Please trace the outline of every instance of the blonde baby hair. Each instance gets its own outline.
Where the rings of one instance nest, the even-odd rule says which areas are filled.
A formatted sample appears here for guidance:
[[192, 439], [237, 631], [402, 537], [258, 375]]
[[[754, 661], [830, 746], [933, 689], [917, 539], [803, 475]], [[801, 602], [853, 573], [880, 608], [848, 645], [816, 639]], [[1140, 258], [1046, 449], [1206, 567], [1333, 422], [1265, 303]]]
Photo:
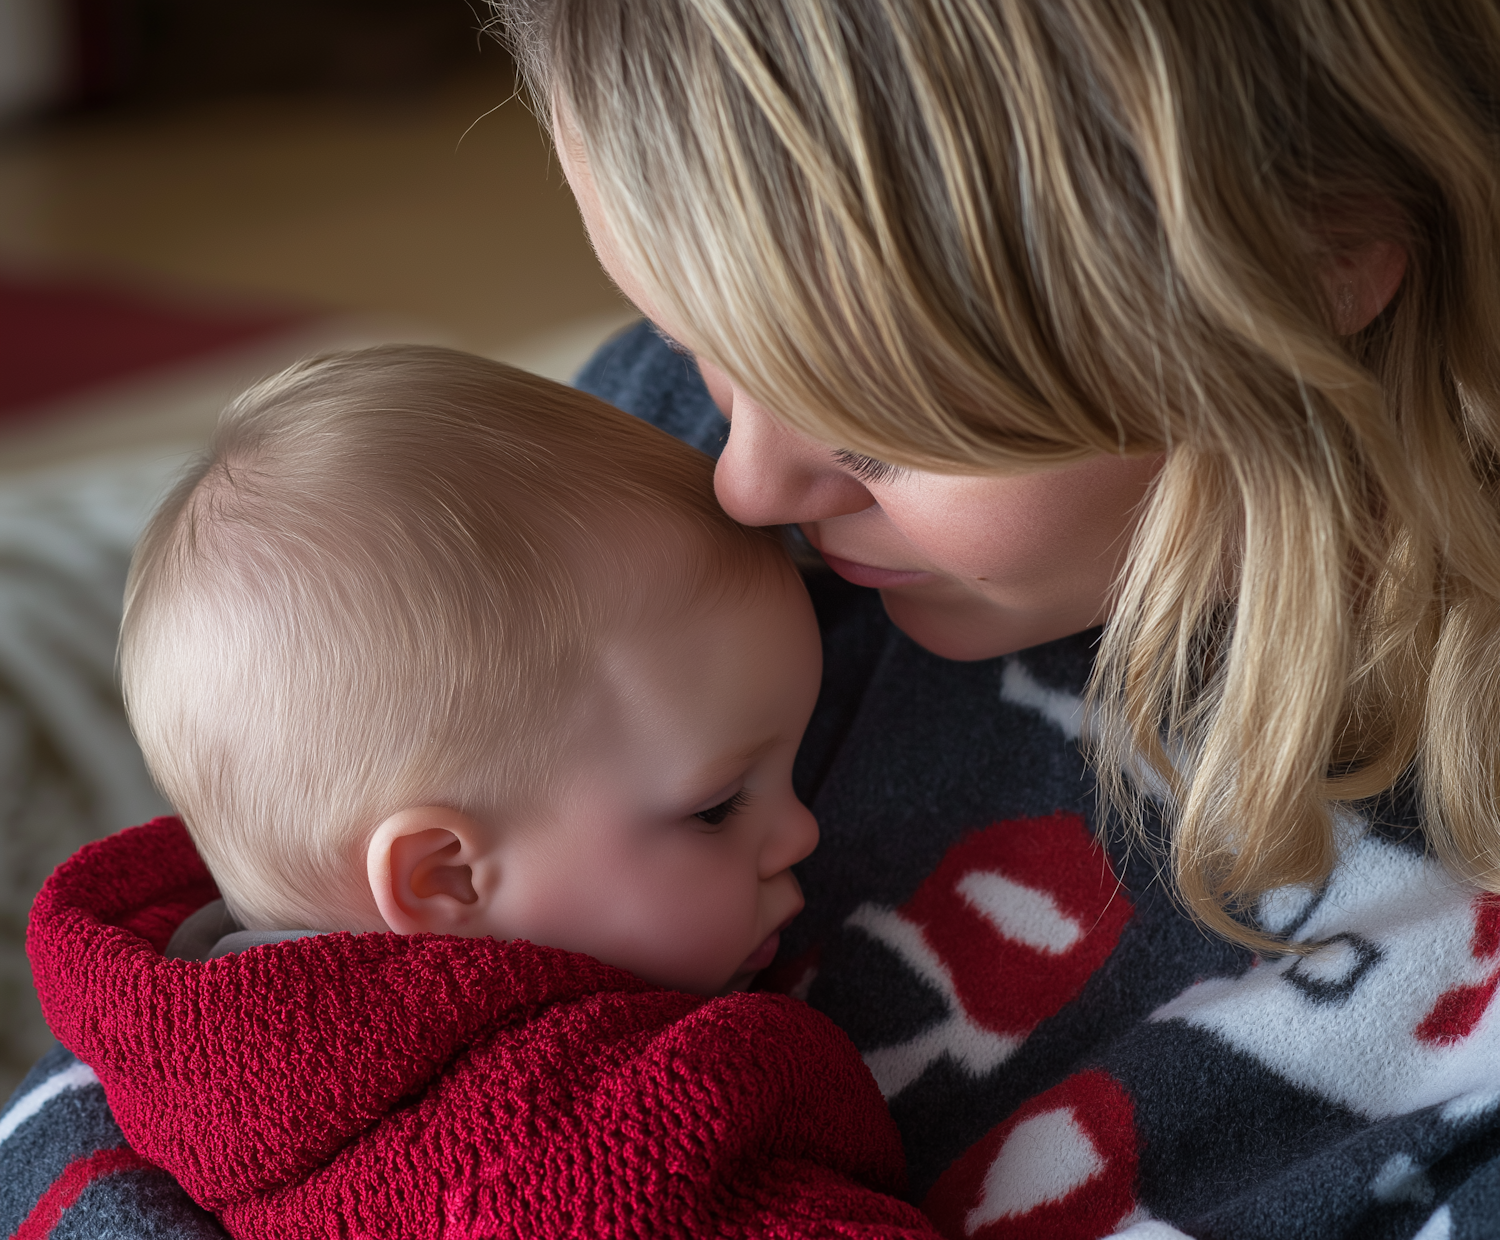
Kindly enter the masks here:
[[188, 826], [233, 912], [250, 928], [346, 929], [368, 906], [363, 852], [372, 829], [390, 813], [415, 804], [446, 804], [482, 815], [519, 808], [545, 793], [601, 632], [752, 587], [783, 559], [772, 539], [731, 522], [713, 501], [711, 460], [667, 435], [586, 395], [492, 361], [435, 347], [388, 346], [305, 361], [252, 388], [225, 410], [206, 456], [183, 478], [152, 518], [131, 563], [121, 640], [121, 667], [129, 716], [155, 779]]
[[[1090, 688], [1105, 798], [1139, 827], [1146, 785], [1170, 790], [1170, 869], [1184, 902], [1210, 926], [1245, 943], [1273, 946], [1247, 916], [1267, 889], [1324, 878], [1337, 858], [1337, 806], [1414, 780], [1429, 842], [1456, 873], [1500, 891], [1500, 8], [1487, 0], [498, 0], [513, 47], [554, 130], [581, 147], [617, 248], [649, 299], [754, 398], [815, 439], [902, 465], [960, 474], [1109, 454], [1167, 454], [1136, 535]], [[1375, 241], [1404, 246], [1409, 266], [1395, 301], [1360, 331], [1343, 332], [1328, 272]], [[1122, 772], [1142, 759], [1159, 779], [1131, 782]]]

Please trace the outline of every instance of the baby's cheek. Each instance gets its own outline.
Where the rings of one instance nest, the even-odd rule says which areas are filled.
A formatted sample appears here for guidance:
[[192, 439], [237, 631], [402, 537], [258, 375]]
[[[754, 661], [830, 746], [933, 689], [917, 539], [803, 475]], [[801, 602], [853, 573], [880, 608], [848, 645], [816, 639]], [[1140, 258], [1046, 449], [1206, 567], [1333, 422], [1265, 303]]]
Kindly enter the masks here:
[[718, 875], [711, 877], [705, 876], [679, 895], [678, 928], [684, 942], [692, 945], [693, 954], [705, 960], [736, 956], [731, 964], [737, 964], [754, 946], [746, 946], [746, 939], [754, 933], [756, 916], [755, 895], [752, 884]]

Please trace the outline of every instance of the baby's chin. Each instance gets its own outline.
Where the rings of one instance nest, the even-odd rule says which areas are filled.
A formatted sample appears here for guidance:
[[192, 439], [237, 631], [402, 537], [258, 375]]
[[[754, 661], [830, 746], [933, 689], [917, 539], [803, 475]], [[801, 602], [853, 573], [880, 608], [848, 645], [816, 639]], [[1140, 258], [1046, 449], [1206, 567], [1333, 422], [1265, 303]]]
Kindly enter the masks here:
[[736, 971], [726, 984], [713, 993], [717, 996], [746, 992], [751, 988], [761, 969], [748, 969], [743, 967]]
[[737, 972], [734, 976], [716, 995], [723, 996], [738, 993], [744, 993], [752, 990], [757, 980], [764, 970], [747, 971]]

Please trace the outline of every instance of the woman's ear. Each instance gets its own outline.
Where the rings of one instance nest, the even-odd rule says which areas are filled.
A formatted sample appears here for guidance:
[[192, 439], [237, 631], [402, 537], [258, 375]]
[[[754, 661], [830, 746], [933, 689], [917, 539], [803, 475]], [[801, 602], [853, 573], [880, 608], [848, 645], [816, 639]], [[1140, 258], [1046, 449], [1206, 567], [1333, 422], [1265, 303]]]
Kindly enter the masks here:
[[1376, 239], [1349, 250], [1342, 251], [1328, 259], [1321, 274], [1325, 292], [1334, 308], [1334, 328], [1341, 335], [1352, 335], [1370, 324], [1390, 303], [1405, 276], [1408, 263], [1407, 249], [1398, 242], [1388, 239]]
[[384, 820], [374, 832], [367, 853], [367, 870], [372, 896], [388, 929], [401, 935], [420, 932], [467, 935], [485, 932], [476, 928], [484, 909], [475, 881], [474, 866], [485, 858], [488, 834], [482, 824], [467, 814], [447, 807], [423, 806], [401, 810]]

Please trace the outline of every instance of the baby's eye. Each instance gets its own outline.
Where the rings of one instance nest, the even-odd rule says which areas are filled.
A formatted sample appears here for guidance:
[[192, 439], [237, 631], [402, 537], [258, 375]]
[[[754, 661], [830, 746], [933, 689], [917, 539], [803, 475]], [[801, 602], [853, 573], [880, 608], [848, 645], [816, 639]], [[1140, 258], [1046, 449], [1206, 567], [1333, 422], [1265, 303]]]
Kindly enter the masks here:
[[749, 799], [748, 793], [743, 788], [728, 799], [712, 807], [696, 813], [693, 817], [712, 826], [719, 826], [731, 816], [743, 808]]
[[889, 481], [901, 472], [901, 467], [839, 447], [833, 454], [837, 462], [867, 484], [873, 484]]

